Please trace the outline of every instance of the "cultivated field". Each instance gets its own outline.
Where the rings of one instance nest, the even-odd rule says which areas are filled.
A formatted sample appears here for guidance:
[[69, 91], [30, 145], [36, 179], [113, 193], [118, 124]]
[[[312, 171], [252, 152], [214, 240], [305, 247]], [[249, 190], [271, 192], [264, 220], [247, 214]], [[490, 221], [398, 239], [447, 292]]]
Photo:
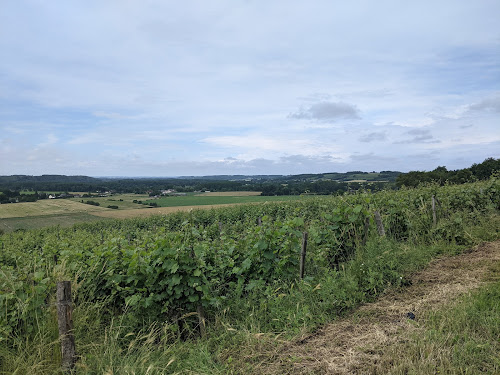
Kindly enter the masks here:
[[[57, 225], [64, 227], [79, 223], [107, 219], [124, 219], [168, 214], [180, 211], [187, 211], [195, 209], [209, 209], [237, 204], [252, 203], [259, 203], [275, 201], [287, 201], [308, 198], [299, 196], [259, 196], [260, 192], [251, 192], [239, 191], [237, 192], [214, 192], [195, 194], [190, 194], [183, 196], [171, 196], [155, 199], [151, 199], [148, 195], [140, 194], [122, 194], [105, 197], [77, 198], [63, 199], [48, 199], [31, 202], [0, 205], [0, 230], [10, 232], [20, 229], [31, 229]], [[101, 204], [96, 206], [83, 203], [81, 202], [92, 201]], [[159, 207], [150, 207], [147, 203], [157, 203]], [[112, 209], [107, 206], [117, 206], [119, 209]], [[145, 203], [144, 204], [134, 203], [134, 200]]]
[[255, 203], [259, 203], [275, 201], [293, 201], [302, 199], [306, 199], [309, 197], [301, 196], [271, 196], [229, 195], [227, 192], [226, 195], [210, 195], [213, 193], [205, 193], [200, 195], [172, 196], [164, 197], [146, 201], [149, 202], [153, 202], [157, 204], [161, 207], [197, 206], [206, 205], [223, 205], [232, 204]]
[[162, 207], [150, 207], [146, 209], [139, 210], [135, 209], [123, 210], [110, 210], [99, 212], [92, 213], [93, 215], [104, 218], [117, 219], [126, 219], [140, 217], [147, 217], [155, 215], [164, 215], [176, 212], [183, 211], [185, 212], [197, 209], [208, 209], [224, 207], [235, 205], [233, 204], [203, 205], [182, 206]]
[[78, 198], [72, 198], [69, 200], [76, 202], [81, 203], [82, 199], [85, 203], [88, 199], [89, 200], [100, 203], [100, 206], [105, 208], [110, 205], [114, 206], [118, 206], [118, 209], [140, 209], [144, 208], [144, 206], [133, 202], [134, 200], [139, 201], [144, 201], [150, 199], [149, 195], [141, 194], [120, 194], [107, 197]]
[[88, 213], [106, 210], [106, 208], [84, 204], [68, 199], [45, 199], [34, 202], [30, 202], [7, 204], [0, 205], [0, 219], [19, 217], [28, 217], [46, 215], [56, 215], [76, 213]]
[[258, 196], [262, 193], [261, 192], [249, 191], [237, 191], [233, 192], [211, 192], [201, 193], [197, 195], [200, 196], [231, 196], [235, 197], [248, 196]]
[[102, 220], [106, 220], [106, 218], [87, 213], [71, 213], [67, 214], [46, 215], [36, 216], [4, 218], [0, 219], [0, 232], [2, 231], [6, 233], [18, 230], [24, 230], [37, 229], [52, 226], [69, 227], [75, 224]]

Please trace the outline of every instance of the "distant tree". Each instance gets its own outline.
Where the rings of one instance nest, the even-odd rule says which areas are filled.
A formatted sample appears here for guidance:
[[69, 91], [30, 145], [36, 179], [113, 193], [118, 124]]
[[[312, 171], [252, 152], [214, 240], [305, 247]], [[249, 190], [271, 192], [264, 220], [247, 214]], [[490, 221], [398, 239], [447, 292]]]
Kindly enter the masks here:
[[479, 164], [473, 164], [470, 169], [472, 173], [477, 179], [482, 180], [487, 179], [495, 172], [500, 170], [500, 159], [488, 158]]
[[422, 183], [429, 182], [436, 182], [442, 185], [447, 181], [451, 183], [463, 183], [478, 180], [484, 180], [490, 178], [496, 171], [500, 171], [500, 159], [488, 158], [479, 164], [473, 164], [471, 167], [453, 171], [448, 171], [446, 167], [440, 166], [430, 172], [412, 171], [400, 174], [396, 179], [396, 183], [398, 187], [404, 186], [411, 187], [415, 187]]

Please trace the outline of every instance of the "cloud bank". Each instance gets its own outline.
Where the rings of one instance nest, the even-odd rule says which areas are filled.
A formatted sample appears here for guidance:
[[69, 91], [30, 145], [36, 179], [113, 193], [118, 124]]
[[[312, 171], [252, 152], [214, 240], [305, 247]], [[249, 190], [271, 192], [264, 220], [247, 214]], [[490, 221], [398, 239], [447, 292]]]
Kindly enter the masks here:
[[84, 2], [38, 2], [22, 0], [3, 3], [0, 15], [0, 143], [0, 174], [67, 174], [152, 176], [329, 172], [350, 170], [433, 169], [440, 164], [452, 168], [462, 168], [490, 157], [499, 157], [500, 83], [500, 2], [451, 0], [404, 3], [393, 0], [375, 4], [367, 0], [354, 3], [323, 0], [308, 2], [281, 0], [264, 3], [255, 1], [235, 2], [230, 0], [179, 2], [106, 2], [91, 0]]

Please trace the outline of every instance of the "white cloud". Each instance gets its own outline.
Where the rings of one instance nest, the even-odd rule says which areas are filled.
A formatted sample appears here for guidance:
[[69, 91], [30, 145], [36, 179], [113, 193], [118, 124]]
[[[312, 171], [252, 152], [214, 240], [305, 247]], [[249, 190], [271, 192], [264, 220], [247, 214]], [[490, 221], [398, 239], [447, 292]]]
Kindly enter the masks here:
[[[27, 170], [31, 174], [79, 169], [88, 174], [112, 174], [115, 169], [139, 174], [139, 156], [144, 170], [166, 174], [172, 168], [182, 174], [203, 174], [207, 169], [224, 173], [224, 168], [255, 172], [291, 170], [295, 156], [296, 169], [341, 168], [351, 162], [358, 169], [391, 169], [399, 164], [392, 158], [396, 157], [426, 168], [461, 161], [464, 167], [478, 161], [475, 155], [499, 156], [493, 145], [499, 136], [498, 62], [500, 58], [499, 3], [483, 0], [473, 2], [446, 0], [439, 2], [423, 1], [406, 4], [393, 0], [380, 3], [364, 0], [355, 3], [321, 0], [310, 2], [277, 0], [266, 4], [254, 1], [236, 2], [225, 0], [178, 3], [153, 0], [146, 2], [33, 2], [22, 0], [4, 3], [0, 18], [0, 47], [4, 53], [0, 62], [0, 130], [16, 150], [2, 153], [1, 172], [14, 173]], [[19, 157], [35, 150], [39, 153], [29, 162]], [[71, 159], [72, 163], [53, 163], [59, 156]], [[99, 162], [103, 157], [116, 161], [108, 165]], [[461, 158], [449, 156], [452, 149]], [[22, 136], [22, 143], [11, 141]], [[225, 159], [229, 153], [237, 160]], [[423, 157], [431, 150], [433, 157]]]
[[268, 155], [269, 152], [281, 154], [290, 152], [292, 150], [299, 150], [306, 153], [314, 148], [314, 144], [311, 140], [297, 139], [292, 138], [285, 135], [281, 137], [270, 137], [255, 135], [247, 135], [245, 136], [229, 136], [209, 137], [201, 140], [201, 142], [207, 143], [225, 148], [234, 149], [238, 150], [241, 155], [247, 155], [251, 158], [257, 157], [257, 155], [262, 154]]
[[369, 142], [382, 141], [386, 140], [387, 136], [385, 132], [374, 132], [366, 134], [365, 134], [359, 137], [359, 141], [364, 142]]
[[482, 100], [469, 106], [469, 110], [474, 111], [490, 111], [496, 113], [500, 113], [500, 95], [497, 96], [489, 97]]
[[295, 119], [305, 119], [329, 122], [334, 122], [340, 119], [360, 119], [359, 110], [353, 105], [341, 102], [329, 102], [321, 101], [323, 102], [316, 103], [306, 108], [302, 108], [298, 111], [290, 114], [289, 117]]

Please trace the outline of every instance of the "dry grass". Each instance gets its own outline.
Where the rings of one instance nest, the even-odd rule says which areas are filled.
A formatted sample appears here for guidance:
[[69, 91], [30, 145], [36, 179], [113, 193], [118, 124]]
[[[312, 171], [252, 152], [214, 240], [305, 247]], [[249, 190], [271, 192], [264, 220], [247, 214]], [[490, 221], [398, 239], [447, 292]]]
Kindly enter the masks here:
[[93, 213], [109, 210], [106, 208], [84, 204], [66, 199], [45, 199], [34, 202], [29, 202], [10, 204], [4, 204], [0, 205], [0, 219], [8, 218], [37, 216], [76, 213]]
[[[154, 215], [164, 215], [180, 211], [189, 211], [195, 209], [210, 209], [220, 207], [231, 206], [239, 203], [208, 205], [197, 205], [173, 207], [151, 207], [131, 202], [135, 199], [140, 200], [146, 200], [150, 198], [146, 195], [128, 194], [123, 194], [105, 198], [97, 197], [88, 198], [89, 199], [100, 203], [102, 206], [95, 206], [82, 203], [79, 201], [88, 199], [87, 198], [56, 199], [46, 199], [35, 202], [26, 202], [14, 204], [6, 204], [0, 205], [0, 219], [12, 219], [17, 218], [38, 220], [40, 222], [45, 222], [43, 226], [61, 224], [55, 219], [56, 215], [63, 217], [76, 214], [91, 215], [98, 218], [121, 219], [148, 217]], [[199, 194], [199, 196], [232, 196], [236, 197], [255, 196], [260, 195], [260, 192], [252, 192], [239, 191], [235, 192], [216, 192]], [[117, 205], [121, 208], [117, 210], [107, 208], [107, 205]], [[6, 223], [3, 229], [10, 232], [10, 230]], [[20, 226], [24, 229], [29, 229], [30, 227], [23, 224]], [[38, 222], [33, 227], [39, 228]]]
[[[303, 337], [293, 342], [287, 343], [268, 355], [254, 371], [260, 374], [339, 374], [390, 373], [391, 362], [384, 355], [389, 349], [394, 354], [394, 347], [400, 343], [404, 343], [410, 334], [419, 330], [419, 318], [425, 312], [433, 310], [451, 302], [459, 296], [484, 284], [484, 278], [493, 262], [500, 262], [500, 241], [480, 246], [473, 251], [453, 257], [443, 258], [433, 261], [427, 269], [414, 275], [412, 285], [400, 291], [391, 291], [377, 301], [360, 307], [354, 315], [328, 325], [314, 334]], [[416, 319], [412, 321], [406, 317], [408, 312], [414, 312]]]

